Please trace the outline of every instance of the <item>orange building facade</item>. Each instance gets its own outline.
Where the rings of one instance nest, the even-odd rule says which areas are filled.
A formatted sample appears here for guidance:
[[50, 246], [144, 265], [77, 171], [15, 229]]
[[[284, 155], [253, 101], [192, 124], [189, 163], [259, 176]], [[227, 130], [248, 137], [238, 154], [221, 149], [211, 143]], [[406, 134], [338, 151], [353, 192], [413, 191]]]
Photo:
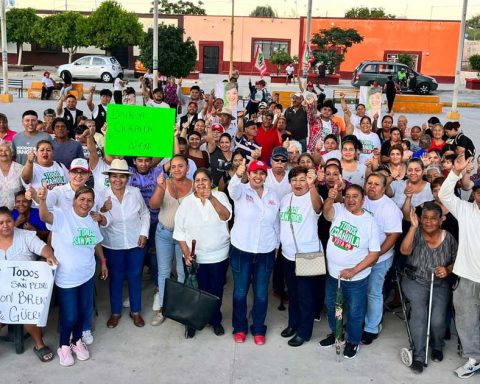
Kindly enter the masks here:
[[[408, 53], [414, 57], [416, 70], [423, 74], [433, 76], [440, 82], [453, 82], [454, 78], [460, 25], [460, 21], [389, 19], [370, 20], [360, 19], [330, 18], [312, 18], [311, 37], [321, 29], [327, 29], [335, 26], [343, 28], [354, 28], [364, 37], [363, 42], [348, 49], [344, 61], [337, 70], [343, 78], [350, 78], [357, 65], [364, 60], [373, 60], [396, 61], [400, 53]], [[283, 48], [292, 56], [296, 55], [300, 57], [305, 34], [307, 21], [305, 17], [299, 19], [235, 17], [233, 55], [234, 66], [244, 75], [259, 73], [252, 67], [256, 45], [261, 45], [266, 58], [269, 72], [275, 72], [275, 66], [268, 62], [269, 53], [278, 48]], [[184, 16], [183, 24], [186, 34], [194, 40], [198, 51], [197, 70], [204, 73], [228, 73], [230, 56], [230, 42], [231, 18], [227, 16]]]

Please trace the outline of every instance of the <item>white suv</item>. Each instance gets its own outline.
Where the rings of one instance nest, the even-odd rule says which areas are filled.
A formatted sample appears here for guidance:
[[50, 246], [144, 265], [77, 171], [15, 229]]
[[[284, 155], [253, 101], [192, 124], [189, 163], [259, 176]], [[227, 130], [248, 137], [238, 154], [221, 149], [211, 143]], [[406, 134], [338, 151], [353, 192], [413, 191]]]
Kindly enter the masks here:
[[123, 73], [122, 67], [115, 57], [103, 56], [84, 56], [69, 64], [60, 65], [57, 71], [57, 75], [63, 79], [65, 74], [68, 72], [72, 75], [72, 80], [77, 78], [94, 79], [99, 79], [106, 83], [111, 82], [121, 73]]

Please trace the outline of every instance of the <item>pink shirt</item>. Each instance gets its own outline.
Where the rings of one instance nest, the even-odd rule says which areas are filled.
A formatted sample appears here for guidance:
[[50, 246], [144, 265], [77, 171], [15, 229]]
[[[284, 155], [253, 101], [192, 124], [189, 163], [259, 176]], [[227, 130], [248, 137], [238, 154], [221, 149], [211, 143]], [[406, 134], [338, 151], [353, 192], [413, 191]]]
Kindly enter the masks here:
[[0, 137], [0, 139], [5, 141], [12, 142], [13, 138], [16, 134], [18, 132], [8, 129], [7, 130], [6, 134], [2, 137]]

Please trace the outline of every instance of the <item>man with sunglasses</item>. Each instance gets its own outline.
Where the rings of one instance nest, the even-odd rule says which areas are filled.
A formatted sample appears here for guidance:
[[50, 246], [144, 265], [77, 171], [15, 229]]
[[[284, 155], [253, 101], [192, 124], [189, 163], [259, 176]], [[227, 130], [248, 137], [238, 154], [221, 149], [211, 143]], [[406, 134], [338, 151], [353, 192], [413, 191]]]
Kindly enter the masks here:
[[[288, 154], [287, 149], [281, 146], [277, 146], [272, 150], [271, 164], [271, 168], [268, 169], [265, 185], [268, 189], [272, 190], [276, 193], [279, 200], [281, 201], [283, 197], [292, 192], [288, 177], [287, 167], [288, 163]], [[288, 300], [288, 296], [286, 292], [285, 281], [282, 259], [281, 257], [277, 257], [275, 262], [272, 280], [274, 295], [282, 300], [282, 302]], [[279, 250], [279, 255], [281, 255], [281, 250]]]

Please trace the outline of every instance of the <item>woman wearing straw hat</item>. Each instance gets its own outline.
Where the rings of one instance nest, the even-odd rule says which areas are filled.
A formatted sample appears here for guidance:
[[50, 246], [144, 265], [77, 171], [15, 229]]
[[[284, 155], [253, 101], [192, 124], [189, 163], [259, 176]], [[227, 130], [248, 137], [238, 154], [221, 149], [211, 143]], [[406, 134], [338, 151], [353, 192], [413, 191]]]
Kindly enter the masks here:
[[110, 292], [111, 315], [107, 323], [108, 328], [115, 328], [120, 320], [122, 308], [122, 294], [124, 278], [127, 278], [131, 312], [130, 316], [137, 327], [143, 327], [145, 323], [140, 314], [141, 308], [141, 276], [146, 250], [145, 246], [147, 241], [150, 223], [150, 214], [139, 189], [128, 185], [128, 179], [132, 174], [128, 169], [126, 160], [114, 159], [109, 170], [103, 173], [109, 177], [110, 187], [105, 190], [105, 198], [111, 200], [111, 208], [110, 212], [112, 221], [107, 228], [100, 228], [104, 239], [102, 243], [110, 275], [109, 287]]

